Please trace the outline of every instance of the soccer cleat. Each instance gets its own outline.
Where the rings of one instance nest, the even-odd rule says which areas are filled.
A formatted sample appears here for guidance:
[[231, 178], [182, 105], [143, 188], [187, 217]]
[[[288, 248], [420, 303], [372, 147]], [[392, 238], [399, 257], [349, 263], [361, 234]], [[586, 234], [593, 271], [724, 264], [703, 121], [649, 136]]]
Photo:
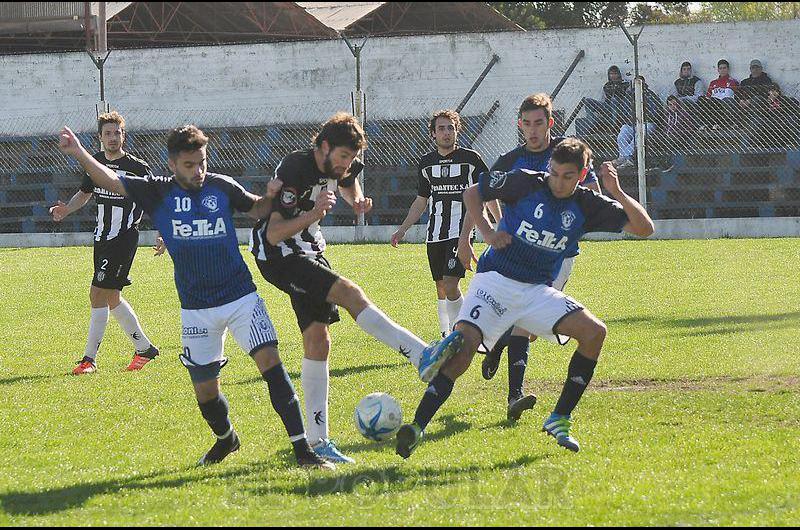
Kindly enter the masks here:
[[408, 459], [417, 447], [423, 436], [423, 431], [417, 424], [413, 423], [404, 425], [400, 428], [397, 434], [397, 440], [396, 453], [404, 459]]
[[526, 396], [521, 396], [509, 402], [507, 412], [507, 417], [508, 421], [514, 423], [518, 421], [522, 415], [523, 412], [533, 408], [537, 401], [536, 395], [528, 395]]
[[488, 353], [487, 353], [482, 361], [481, 367], [482, 375], [485, 380], [491, 380], [496, 374], [499, 368], [500, 361], [502, 357], [502, 353], [505, 346], [501, 346], [498, 344]]
[[135, 353], [133, 358], [131, 362], [126, 369], [126, 371], [136, 371], [141, 370], [144, 366], [146, 364], [157, 356], [159, 355], [159, 350], [155, 346], [151, 345], [148, 350], [142, 353]]
[[459, 331], [454, 331], [440, 341], [434, 342], [423, 350], [420, 361], [419, 370], [419, 375], [422, 381], [429, 384], [435, 377], [445, 362], [459, 351], [464, 341], [464, 335]]
[[298, 466], [302, 468], [316, 468], [318, 469], [332, 471], [336, 469], [335, 464], [323, 458], [309, 448], [309, 449], [298, 454], [296, 456]]
[[543, 425], [542, 430], [555, 438], [558, 444], [563, 447], [574, 452], [578, 452], [580, 448], [578, 441], [573, 438], [569, 435], [569, 430], [572, 424], [570, 416], [560, 415], [554, 412], [546, 419]]
[[345, 455], [338, 449], [333, 441], [325, 439], [313, 446], [313, 450], [318, 456], [327, 461], [337, 464], [350, 464], [355, 463], [355, 460]]
[[230, 435], [222, 439], [218, 439], [212, 447], [198, 462], [198, 466], [206, 466], [218, 463], [225, 459], [230, 454], [240, 449], [240, 440], [234, 429]]
[[73, 369], [72, 374], [75, 375], [79, 375], [97, 372], [97, 368], [94, 360], [88, 357], [84, 357], [81, 361], [78, 362], [76, 367]]

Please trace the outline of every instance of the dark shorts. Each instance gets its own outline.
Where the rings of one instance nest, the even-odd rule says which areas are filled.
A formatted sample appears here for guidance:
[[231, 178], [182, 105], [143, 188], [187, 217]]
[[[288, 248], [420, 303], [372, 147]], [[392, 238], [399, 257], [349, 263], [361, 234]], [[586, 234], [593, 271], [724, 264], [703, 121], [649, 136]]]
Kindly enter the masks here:
[[293, 309], [301, 332], [303, 332], [314, 322], [330, 325], [340, 320], [337, 306], [328, 302], [327, 297], [330, 290], [340, 277], [337, 273], [332, 270], [328, 261], [323, 257], [312, 258], [292, 255], [284, 257], [271, 257], [266, 261], [256, 259], [256, 263], [263, 277], [270, 283], [290, 296]]
[[128, 232], [108, 241], [95, 241], [94, 246], [94, 273], [91, 285], [99, 288], [115, 290], [121, 290], [132, 283], [129, 277], [130, 270], [138, 248], [139, 230], [129, 230]]
[[458, 243], [458, 238], [445, 241], [432, 243], [427, 243], [427, 255], [432, 276], [434, 281], [440, 281], [446, 276], [460, 278], [464, 278], [465, 274], [465, 269], [457, 257]]

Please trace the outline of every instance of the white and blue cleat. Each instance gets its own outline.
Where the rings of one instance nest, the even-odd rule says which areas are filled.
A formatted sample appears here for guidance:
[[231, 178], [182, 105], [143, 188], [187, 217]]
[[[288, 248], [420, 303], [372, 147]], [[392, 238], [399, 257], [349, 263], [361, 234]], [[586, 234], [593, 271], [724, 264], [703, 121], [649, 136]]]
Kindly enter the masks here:
[[554, 412], [546, 419], [543, 425], [542, 430], [555, 438], [559, 446], [563, 447], [574, 452], [579, 452], [580, 448], [578, 441], [569, 435], [569, 430], [572, 424], [571, 419], [569, 415], [559, 415]]
[[430, 383], [434, 379], [445, 362], [460, 350], [464, 341], [464, 335], [459, 331], [454, 331], [440, 341], [433, 343], [424, 349], [421, 356], [419, 367], [419, 375], [421, 380], [426, 383]]
[[316, 454], [323, 459], [336, 464], [350, 464], [355, 463], [355, 460], [345, 455], [338, 449], [333, 441], [324, 439], [312, 447]]

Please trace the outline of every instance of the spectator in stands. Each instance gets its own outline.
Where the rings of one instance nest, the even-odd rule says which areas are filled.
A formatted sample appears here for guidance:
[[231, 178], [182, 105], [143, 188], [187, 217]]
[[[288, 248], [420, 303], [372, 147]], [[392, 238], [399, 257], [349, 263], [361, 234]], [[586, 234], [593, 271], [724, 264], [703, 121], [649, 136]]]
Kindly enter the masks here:
[[[632, 84], [628, 90], [627, 95], [627, 100], [630, 110], [628, 122], [622, 125], [618, 134], [617, 141], [619, 152], [619, 158], [613, 161], [614, 165], [620, 168], [628, 167], [633, 165], [633, 157], [635, 150], [635, 127], [636, 121], [635, 102], [635, 88]], [[658, 95], [649, 88], [645, 81], [644, 76], [639, 76], [643, 84], [643, 92], [645, 131], [646, 136], [652, 134], [655, 130], [657, 121], [661, 112], [661, 101]]]
[[770, 77], [763, 70], [762, 63], [757, 59], [753, 59], [750, 63], [750, 76], [742, 81], [740, 85], [739, 95], [742, 101], [748, 102], [747, 105], [753, 105], [762, 106], [761, 104], [766, 103], [767, 95], [770, 89], [774, 84]]
[[721, 125], [730, 125], [733, 121], [736, 103], [735, 94], [740, 82], [730, 76], [730, 66], [728, 61], [721, 58], [718, 62], [718, 78], [710, 82], [706, 95], [700, 98], [698, 102], [702, 112], [704, 124], [701, 128], [708, 126], [717, 130]]
[[694, 130], [694, 126], [692, 118], [686, 107], [687, 104], [678, 97], [674, 95], [669, 95], [667, 99], [664, 135], [659, 138], [659, 146], [665, 155], [661, 161], [663, 171], [669, 171], [674, 165], [674, 153], [692, 142], [687, 136]]
[[786, 147], [797, 144], [800, 131], [800, 103], [795, 99], [784, 96], [777, 84], [771, 84], [767, 90], [763, 119], [760, 124], [763, 138], [770, 138], [768, 144], [773, 147], [777, 146]]
[[679, 78], [674, 81], [673, 87], [671, 94], [679, 98], [681, 102], [685, 102], [697, 103], [698, 99], [705, 93], [702, 80], [694, 74], [693, 76], [692, 65], [688, 60], [682, 63], [680, 70]]
[[603, 129], [602, 125], [606, 125], [608, 129], [613, 130], [617, 129], [626, 109], [627, 95], [631, 83], [623, 79], [622, 74], [618, 66], [612, 64], [607, 71], [608, 82], [603, 86], [604, 101], [600, 101], [592, 98], [583, 98], [587, 110], [586, 114], [588, 119], [590, 132], [594, 132], [598, 129]]

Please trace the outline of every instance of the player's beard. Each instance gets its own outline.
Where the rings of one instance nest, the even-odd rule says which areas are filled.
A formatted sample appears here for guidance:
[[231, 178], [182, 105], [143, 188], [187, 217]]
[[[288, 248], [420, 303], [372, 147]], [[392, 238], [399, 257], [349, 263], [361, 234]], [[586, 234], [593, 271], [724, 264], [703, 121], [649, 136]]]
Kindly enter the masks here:
[[332, 163], [330, 157], [329, 153], [325, 158], [323, 166], [324, 166], [324, 174], [330, 178], [334, 178], [338, 180], [342, 178], [346, 170], [340, 174], [335, 172], [335, 169]]
[[456, 141], [455, 138], [452, 141], [446, 144], [437, 142], [437, 147], [440, 149], [444, 150], [451, 151], [454, 149]]

